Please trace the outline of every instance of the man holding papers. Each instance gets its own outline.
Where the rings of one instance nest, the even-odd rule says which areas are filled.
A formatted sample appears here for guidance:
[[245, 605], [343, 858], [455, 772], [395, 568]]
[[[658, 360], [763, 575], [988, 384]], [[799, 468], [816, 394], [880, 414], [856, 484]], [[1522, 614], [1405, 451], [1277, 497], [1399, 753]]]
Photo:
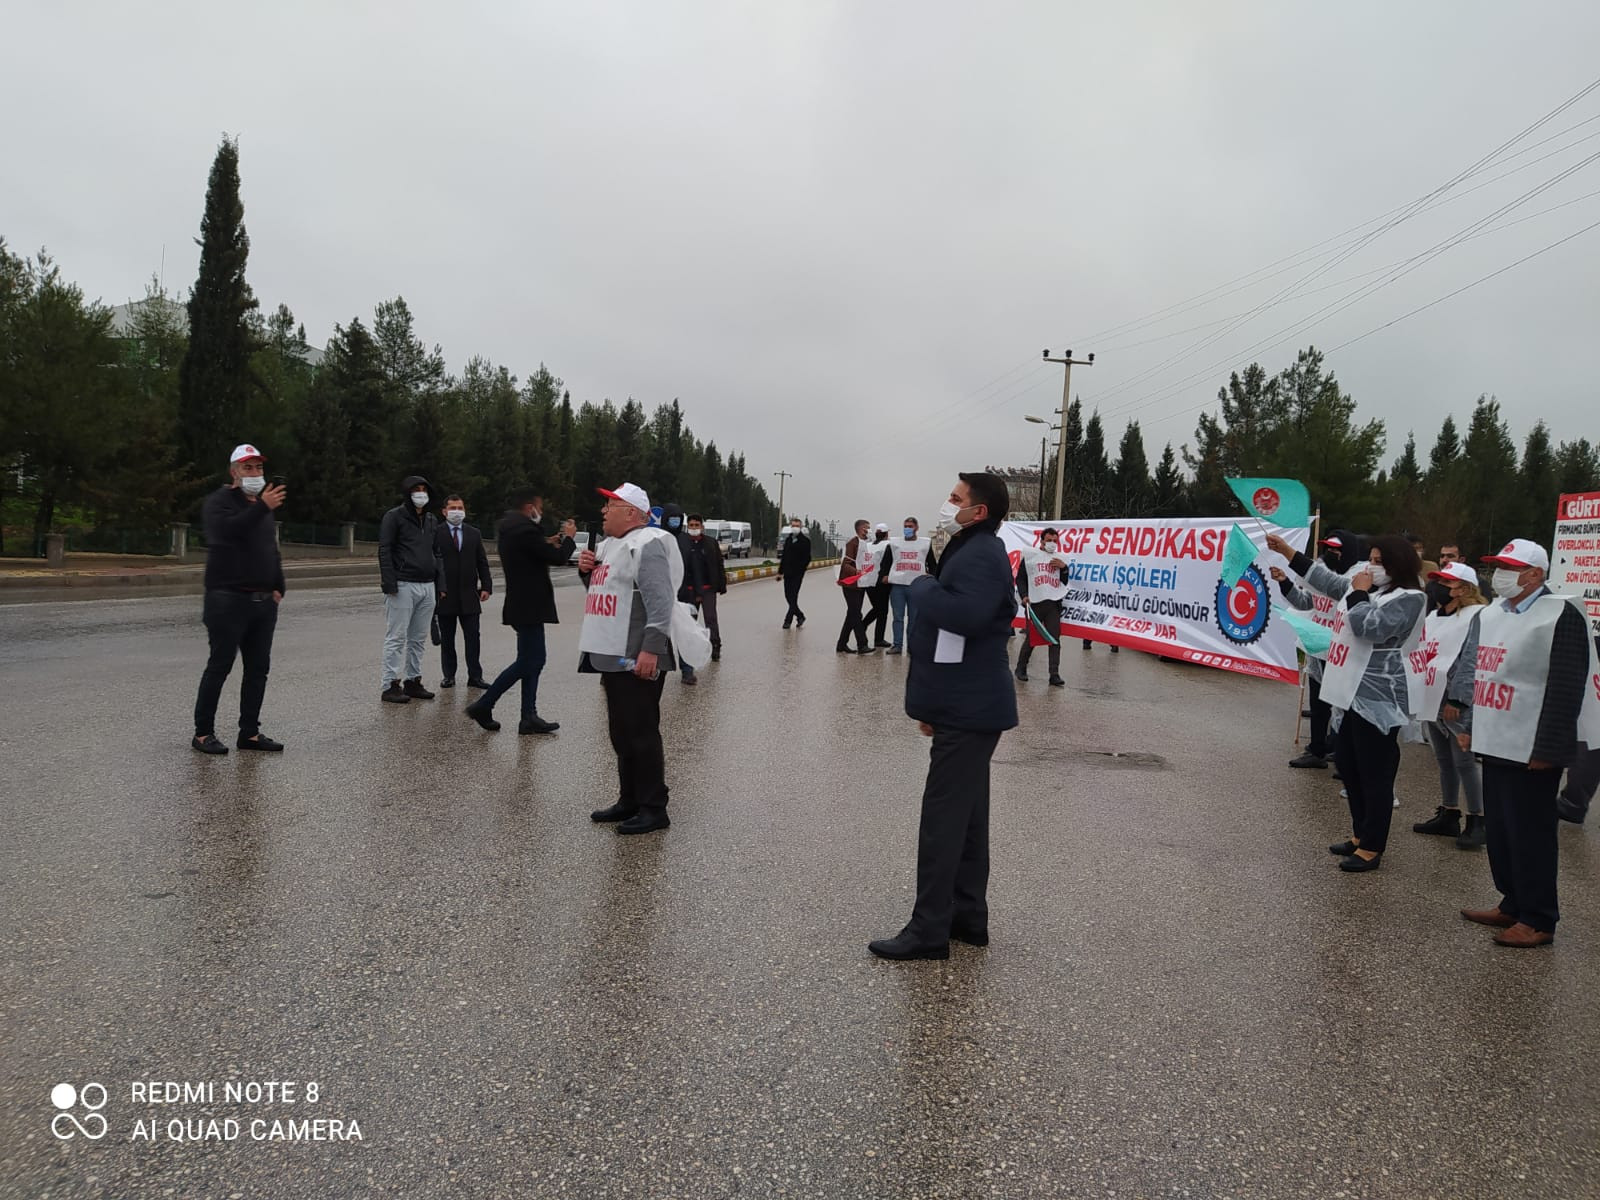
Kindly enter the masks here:
[[950, 939], [981, 946], [988, 943], [988, 912], [990, 763], [1002, 732], [1017, 725], [1017, 705], [1009, 669], [1008, 642], [1016, 606], [1009, 558], [997, 532], [1010, 507], [1005, 481], [989, 473], [963, 473], [941, 512], [941, 527], [953, 535], [941, 560], [938, 578], [925, 577], [910, 585], [918, 619], [910, 635], [905, 711], [933, 741], [919, 827], [916, 901], [910, 921], [898, 935], [869, 943], [871, 953], [887, 959], [947, 959]]

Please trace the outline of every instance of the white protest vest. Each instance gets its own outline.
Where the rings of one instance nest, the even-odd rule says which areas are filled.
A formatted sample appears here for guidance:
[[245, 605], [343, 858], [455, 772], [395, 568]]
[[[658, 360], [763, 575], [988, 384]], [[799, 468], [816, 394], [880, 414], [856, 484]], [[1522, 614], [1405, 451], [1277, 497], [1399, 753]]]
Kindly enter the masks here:
[[[659, 528], [641, 527], [619, 537], [610, 538], [600, 546], [598, 562], [590, 577], [579, 641], [579, 651], [615, 657], [626, 656], [640, 555], [648, 541], [662, 539], [673, 540], [673, 535]], [[668, 556], [672, 593], [676, 594], [682, 583], [683, 569], [682, 557], [675, 549]]]
[[[1571, 604], [1583, 615], [1583, 602], [1579, 597], [1544, 595], [1522, 614], [1506, 611], [1499, 602], [1482, 610], [1478, 619], [1479, 645], [1475, 671], [1471, 749], [1478, 754], [1524, 763], [1531, 759], [1548, 683], [1551, 650], [1555, 628], [1564, 606]], [[1579, 714], [1577, 736], [1592, 747], [1600, 745], [1600, 671], [1592, 638], [1586, 636], [1587, 658], [1583, 704]]]
[[886, 541], [879, 543], [870, 543], [863, 541], [859, 543], [856, 560], [861, 576], [855, 585], [860, 588], [870, 588], [877, 585], [879, 572], [884, 560], [884, 556], [891, 550], [892, 542]]
[[1407, 657], [1410, 668], [1422, 675], [1423, 685], [1421, 706], [1415, 715], [1421, 720], [1436, 721], [1444, 698], [1449, 673], [1460, 653], [1479, 606], [1473, 606], [1449, 615], [1437, 610], [1425, 618], [1421, 644]]
[[[1367, 670], [1375, 647], [1372, 643], [1354, 635], [1348, 617], [1348, 592], [1335, 609], [1333, 631], [1320, 692], [1321, 699], [1333, 707], [1348, 710], [1352, 706], [1359, 685]], [[1416, 717], [1422, 700], [1422, 675], [1413, 668], [1413, 654], [1420, 644], [1424, 622], [1420, 616], [1400, 648], [1402, 659], [1407, 665], [1408, 707], [1410, 716]], [[1381, 607], [1403, 596], [1420, 594], [1412, 591], [1398, 589], [1376, 597], [1369, 596], [1369, 602]]]
[[911, 540], [892, 540], [886, 544], [891, 550], [893, 557], [887, 581], [894, 585], [908, 585], [926, 574], [926, 562], [931, 543], [929, 539], [920, 538]]
[[1063, 576], [1063, 568], [1056, 556], [1048, 555], [1041, 549], [1023, 551], [1023, 559], [1027, 566], [1028, 595], [1030, 602], [1045, 601], [1059, 601], [1064, 599], [1069, 589], [1068, 581]]

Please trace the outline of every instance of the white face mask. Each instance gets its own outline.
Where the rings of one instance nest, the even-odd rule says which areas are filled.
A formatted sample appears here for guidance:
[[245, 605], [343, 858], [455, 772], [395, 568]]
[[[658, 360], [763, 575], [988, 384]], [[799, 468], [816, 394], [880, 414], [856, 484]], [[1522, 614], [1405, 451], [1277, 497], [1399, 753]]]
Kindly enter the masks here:
[[801, 527], [791, 527], [790, 532], [793, 535], [798, 535], [803, 532]]
[[1497, 568], [1492, 574], [1491, 584], [1496, 596], [1503, 599], [1509, 599], [1515, 597], [1523, 590], [1519, 581], [1521, 572], [1513, 569]]
[[240, 487], [247, 494], [253, 496], [260, 494], [265, 489], [266, 481], [265, 476], [241, 476], [240, 481]]
[[701, 538], [703, 535], [703, 529], [699, 527], [689, 527], [687, 531], [691, 538]]
[[954, 534], [959, 532], [964, 527], [959, 520], [959, 515], [962, 510], [952, 501], [946, 501], [939, 510], [939, 527], [949, 533]]
[[411, 493], [411, 499], [415, 507], [422, 508], [427, 505], [429, 498], [429, 494], [425, 491], [415, 491]]
[[1391, 582], [1389, 574], [1381, 564], [1371, 564], [1368, 569], [1372, 579], [1372, 588], [1379, 589], [1385, 587]]
[[463, 524], [465, 519], [465, 510], [455, 509], [446, 511], [445, 516], [448, 523], [453, 526], [459, 526]]

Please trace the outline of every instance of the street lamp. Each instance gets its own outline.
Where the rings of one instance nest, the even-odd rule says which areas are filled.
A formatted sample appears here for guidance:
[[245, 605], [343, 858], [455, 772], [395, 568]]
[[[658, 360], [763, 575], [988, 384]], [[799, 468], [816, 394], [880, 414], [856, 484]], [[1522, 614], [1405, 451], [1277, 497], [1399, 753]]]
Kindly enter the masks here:
[[[1045, 446], [1051, 445], [1049, 437], [1038, 438], [1038, 485], [1034, 492], [1034, 513], [1038, 520], [1045, 520]], [[1054, 435], [1061, 431], [1061, 426], [1053, 426], [1041, 416], [1024, 416], [1024, 421], [1034, 422], [1035, 426], [1049, 426]]]

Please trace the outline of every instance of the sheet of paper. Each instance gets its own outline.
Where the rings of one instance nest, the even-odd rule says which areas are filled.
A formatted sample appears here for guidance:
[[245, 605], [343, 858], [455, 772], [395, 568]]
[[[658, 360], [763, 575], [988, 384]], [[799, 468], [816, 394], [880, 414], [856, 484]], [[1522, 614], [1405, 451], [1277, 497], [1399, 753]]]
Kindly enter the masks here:
[[934, 658], [934, 663], [960, 663], [964, 658], [965, 637], [941, 629], [938, 633]]

